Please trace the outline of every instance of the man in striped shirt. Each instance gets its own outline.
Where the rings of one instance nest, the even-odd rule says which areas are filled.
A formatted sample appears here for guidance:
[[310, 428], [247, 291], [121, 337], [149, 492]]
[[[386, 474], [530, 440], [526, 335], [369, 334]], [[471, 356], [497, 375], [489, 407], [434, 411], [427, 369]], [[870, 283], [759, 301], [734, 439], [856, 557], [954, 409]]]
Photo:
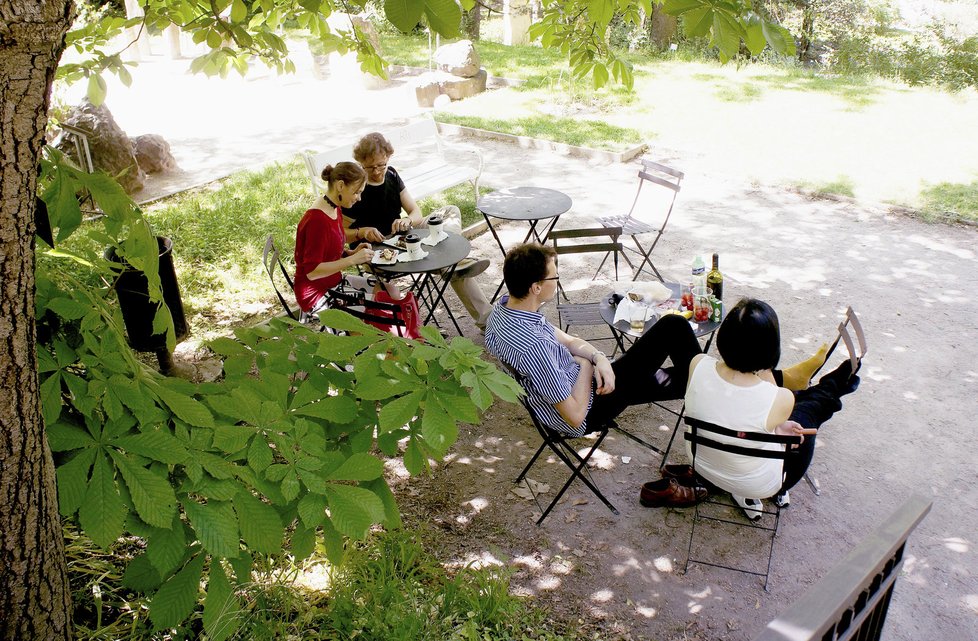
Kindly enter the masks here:
[[[535, 244], [523, 244], [508, 251], [504, 264], [504, 279], [510, 294], [494, 307], [487, 321], [485, 337], [487, 350], [523, 377], [530, 406], [543, 425], [575, 436], [600, 429], [628, 406], [683, 397], [691, 359], [702, 351], [687, 321], [679, 315], [665, 316], [613, 363], [601, 352], [582, 339], [570, 335], [553, 326], [536, 310], [556, 296], [558, 276], [555, 253], [551, 248]], [[661, 368], [668, 356], [673, 367]]]

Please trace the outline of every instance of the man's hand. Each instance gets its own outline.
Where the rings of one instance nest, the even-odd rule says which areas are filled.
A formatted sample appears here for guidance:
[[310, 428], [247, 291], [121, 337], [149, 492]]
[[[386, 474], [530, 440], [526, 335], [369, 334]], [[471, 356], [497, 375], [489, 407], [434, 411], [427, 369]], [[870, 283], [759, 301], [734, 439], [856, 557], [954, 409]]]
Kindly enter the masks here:
[[378, 229], [374, 227], [364, 227], [357, 230], [358, 239], [365, 240], [369, 242], [379, 243], [385, 239], [384, 235], [380, 233]]
[[596, 384], [596, 394], [608, 394], [614, 391], [615, 387], [615, 374], [610, 362], [607, 357], [603, 355], [599, 355], [594, 364], [594, 377]]
[[400, 218], [393, 221], [391, 225], [392, 231], [398, 233], [405, 232], [411, 230], [413, 226], [412, 220], [408, 217]]

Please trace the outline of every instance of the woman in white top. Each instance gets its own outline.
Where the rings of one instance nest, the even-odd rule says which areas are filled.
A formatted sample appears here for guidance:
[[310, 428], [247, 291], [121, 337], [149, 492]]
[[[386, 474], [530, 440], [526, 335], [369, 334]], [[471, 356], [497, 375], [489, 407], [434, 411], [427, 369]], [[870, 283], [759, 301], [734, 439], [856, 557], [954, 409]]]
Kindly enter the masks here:
[[[718, 331], [717, 346], [722, 362], [702, 353], [692, 359], [685, 400], [685, 411], [688, 416], [732, 429], [753, 432], [772, 432], [784, 435], [801, 435], [804, 428], [818, 428], [842, 407], [840, 397], [855, 390], [859, 382], [848, 359], [834, 371], [822, 377], [817, 385], [795, 392], [786, 389], [776, 368], [780, 359], [780, 333], [777, 315], [767, 303], [756, 299], [743, 299], [731, 309]], [[758, 518], [759, 499], [776, 496], [776, 503], [787, 505], [787, 491], [804, 476], [814, 452], [815, 435], [808, 435], [793, 455], [783, 461], [751, 457], [705, 448], [697, 448], [695, 472], [717, 487], [729, 491], [750, 518]], [[778, 444], [758, 445], [765, 448], [780, 448]], [[730, 438], [717, 436], [717, 441]], [[687, 442], [687, 454], [692, 456]]]

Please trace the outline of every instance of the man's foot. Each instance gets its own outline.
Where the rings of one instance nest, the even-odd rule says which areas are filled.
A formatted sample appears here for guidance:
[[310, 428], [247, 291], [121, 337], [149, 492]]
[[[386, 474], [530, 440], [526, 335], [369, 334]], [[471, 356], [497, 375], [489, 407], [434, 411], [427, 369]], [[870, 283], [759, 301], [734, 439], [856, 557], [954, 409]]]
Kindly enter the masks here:
[[758, 521], [761, 517], [761, 502], [757, 499], [741, 497], [735, 495], [731, 495], [735, 501], [743, 510], [747, 518], [752, 521]]
[[788, 491], [778, 494], [774, 497], [774, 501], [775, 505], [781, 508], [787, 508], [790, 504], [790, 496]]
[[458, 263], [452, 276], [452, 279], [467, 279], [472, 278], [481, 274], [489, 267], [490, 261], [486, 259], [477, 259], [465, 258]]
[[827, 343], [823, 343], [815, 353], [807, 359], [782, 370], [783, 378], [783, 387], [793, 391], [799, 391], [807, 388], [813, 375], [824, 363], [826, 359], [829, 347]]
[[[821, 377], [819, 383], [833, 385], [837, 391], [839, 396], [842, 396], [853, 392], [859, 387], [860, 379], [856, 372], [852, 372], [852, 365], [850, 360], [844, 360], [836, 369]], [[861, 361], [857, 366], [857, 372], [861, 365]]]

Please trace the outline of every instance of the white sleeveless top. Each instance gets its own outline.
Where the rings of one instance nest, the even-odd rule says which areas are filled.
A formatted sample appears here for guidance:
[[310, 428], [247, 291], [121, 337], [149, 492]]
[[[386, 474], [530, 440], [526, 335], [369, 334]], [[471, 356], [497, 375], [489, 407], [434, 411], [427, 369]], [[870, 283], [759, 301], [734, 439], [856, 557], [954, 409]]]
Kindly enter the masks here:
[[[739, 431], [752, 432], [767, 432], [766, 423], [778, 392], [777, 386], [765, 381], [746, 387], [734, 385], [722, 379], [717, 371], [718, 360], [705, 355], [697, 365], [690, 378], [685, 397], [685, 412], [687, 416]], [[741, 497], [762, 499], [772, 496], [781, 488], [783, 477], [783, 461], [776, 459], [753, 458], [698, 446], [696, 460], [696, 471], [715, 485]], [[710, 438], [723, 442], [736, 442], [743, 446], [782, 451], [784, 446], [774, 443], [756, 444], [739, 441], [731, 437], [709, 434]], [[686, 441], [687, 454], [692, 459], [690, 443]]]

